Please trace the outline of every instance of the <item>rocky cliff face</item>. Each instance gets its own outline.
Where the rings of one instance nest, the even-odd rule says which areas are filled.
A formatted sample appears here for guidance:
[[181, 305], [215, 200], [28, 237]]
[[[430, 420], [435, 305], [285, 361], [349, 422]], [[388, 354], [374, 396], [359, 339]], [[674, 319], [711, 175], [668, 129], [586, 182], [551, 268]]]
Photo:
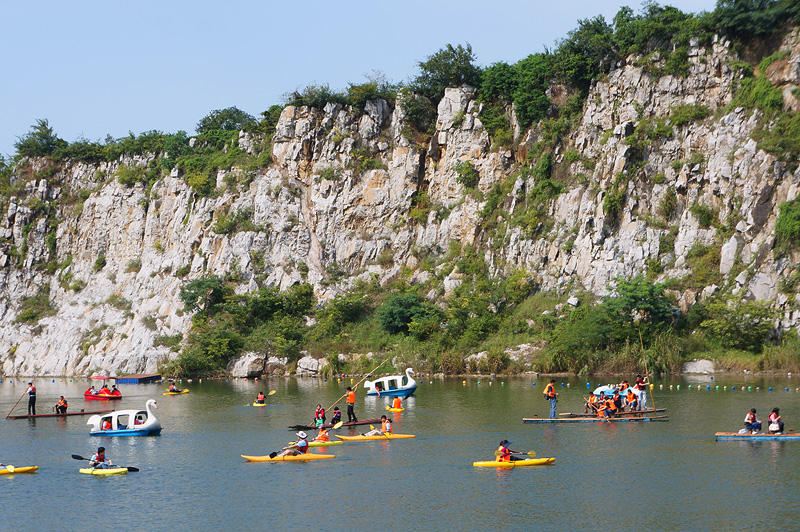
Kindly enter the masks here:
[[[796, 273], [795, 257], [776, 258], [772, 251], [778, 206], [798, 195], [800, 176], [757, 147], [752, 137], [759, 112], [740, 108], [725, 112], [737, 76], [729, 43], [716, 39], [709, 48], [691, 48], [692, 71], [685, 77], [653, 77], [635, 56], [593, 86], [579, 122], [556, 153], [555, 162], [567, 189], [546, 205], [548, 223], [531, 229], [500, 216], [492, 233], [481, 223], [486, 200], [457, 182], [457, 164], [469, 160], [479, 172], [478, 190], [487, 195], [497, 183], [514, 180], [501, 208], [514, 213], [538, 183], [529, 173], [518, 172], [542, 135], [541, 129], [516, 130], [514, 148], [495, 148], [480, 119], [475, 90], [467, 87], [449, 89], [439, 104], [435, 135], [424, 147], [409, 138], [401, 107], [380, 100], [369, 102], [363, 115], [330, 103], [323, 109], [286, 107], [273, 140], [273, 165], [254, 172], [246, 187], [227, 187], [227, 177], [242, 170], [218, 172], [218, 196], [198, 199], [176, 172], [156, 183], [148, 194], [141, 185], [124, 186], [109, 178], [122, 166], [146, 166], [147, 158], [124, 158], [108, 165], [67, 164], [47, 179], [34, 179], [8, 204], [0, 229], [5, 251], [0, 257], [0, 368], [4, 374], [44, 375], [155, 372], [159, 363], [174, 355], [158, 339], [185, 333], [190, 325], [178, 296], [181, 284], [206, 273], [238, 275], [240, 292], [264, 283], [284, 288], [302, 280], [313, 284], [318, 298], [327, 299], [361, 278], [391, 279], [405, 266], [413, 272], [411, 281], [426, 281], [433, 275], [420, 267], [420, 255], [443, 255], [452, 242], [476, 245], [498, 276], [523, 268], [546, 290], [587, 289], [603, 295], [614, 277], [630, 277], [651, 269], [662, 281], [695, 275], [688, 252], [698, 244], [718, 249], [712, 284], [696, 284], [677, 294], [684, 309], [729, 281], [741, 297], [768, 300], [781, 312], [781, 328], [796, 326], [800, 318], [797, 294], [780, 292], [780, 280]], [[791, 53], [764, 74], [785, 92], [788, 105], [798, 106], [790, 91], [799, 84], [800, 40], [796, 31], [786, 36], [782, 47]], [[659, 119], [667, 119], [678, 105], [702, 104], [716, 114], [635, 143], [628, 140]], [[48, 292], [55, 311], [33, 326], [15, 322], [23, 298]], [[220, 234], [211, 229], [221, 216], [240, 211], [250, 213], [257, 230]], [[704, 207], [719, 220], [736, 222], [732, 235], [701, 225], [692, 208]], [[409, 216], [415, 196], [426, 192], [431, 204], [425, 223]], [[443, 297], [459, 283], [459, 271], [452, 271], [428, 296]], [[58, 209], [55, 235], [40, 213], [47, 208]], [[619, 212], [607, 212], [609, 193], [621, 198]], [[46, 161], [30, 161], [29, 176], [45, 166]], [[239, 145], [248, 150], [255, 140], [242, 133]], [[663, 209], [666, 196], [674, 197], [673, 208]], [[41, 267], [59, 261], [55, 270]]]

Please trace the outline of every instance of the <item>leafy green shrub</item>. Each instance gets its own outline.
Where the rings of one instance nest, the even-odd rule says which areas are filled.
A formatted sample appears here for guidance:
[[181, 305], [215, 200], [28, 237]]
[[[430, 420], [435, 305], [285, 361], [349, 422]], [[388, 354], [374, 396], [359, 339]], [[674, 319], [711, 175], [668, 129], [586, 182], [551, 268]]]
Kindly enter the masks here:
[[365, 149], [353, 149], [351, 152], [351, 157], [348, 166], [354, 170], [356, 174], [360, 174], [366, 171], [374, 169], [380, 169], [385, 167], [380, 158], [374, 158], [369, 150]]
[[779, 212], [775, 229], [775, 244], [777, 249], [782, 250], [788, 250], [795, 249], [800, 241], [800, 201], [797, 199], [791, 201], [782, 203], [779, 207]]
[[258, 227], [252, 222], [253, 213], [252, 208], [239, 209], [234, 212], [227, 215], [220, 216], [217, 220], [212, 229], [216, 234], [230, 234], [238, 232], [253, 231], [257, 231]]
[[791, 172], [797, 167], [800, 156], [800, 113], [788, 113], [784, 112], [776, 119], [774, 127], [768, 130], [766, 125], [755, 130], [753, 136], [758, 142], [758, 148], [773, 154], [780, 160], [786, 163]]
[[216, 180], [211, 176], [205, 173], [197, 172], [191, 172], [185, 176], [187, 184], [189, 185], [194, 192], [200, 196], [208, 196], [212, 194], [216, 187]]
[[625, 199], [625, 187], [618, 187], [607, 192], [603, 200], [603, 210], [608, 219], [616, 222], [621, 214]]
[[140, 318], [140, 322], [148, 329], [152, 331], [157, 330], [157, 321], [155, 317], [151, 315], [147, 315]]
[[735, 90], [735, 95], [728, 108], [740, 107], [751, 108], [757, 108], [767, 113], [780, 113], [783, 109], [783, 95], [780, 89], [774, 87], [770, 81], [764, 77], [754, 78], [749, 77], [739, 80]]
[[48, 119], [37, 119], [36, 123], [26, 135], [18, 138], [14, 145], [18, 155], [25, 157], [43, 157], [53, 155], [60, 148], [66, 147], [67, 143], [56, 135], [53, 129], [49, 124]]
[[141, 258], [135, 258], [137, 259], [132, 259], [127, 262], [124, 271], [126, 273], [131, 273], [135, 272], [137, 273], [141, 270], [142, 264]]
[[21, 304], [20, 311], [14, 321], [18, 323], [36, 324], [41, 318], [55, 314], [56, 310], [49, 300], [50, 288], [48, 284], [42, 284], [35, 295], [21, 298]]
[[705, 119], [711, 115], [711, 111], [707, 106], [700, 104], [683, 104], [671, 107], [671, 112], [669, 116], [669, 119], [672, 125], [679, 128], [692, 122]]
[[200, 134], [214, 130], [235, 131], [235, 132], [252, 127], [255, 123], [255, 118], [247, 113], [234, 106], [224, 109], [212, 111], [198, 122], [196, 126], [196, 131]]
[[106, 265], [106, 261], [105, 257], [103, 253], [101, 253], [96, 259], [95, 261], [92, 269], [94, 273], [101, 271]]
[[153, 342], [153, 347], [168, 347], [172, 351], [178, 351], [180, 344], [183, 339], [183, 335], [180, 333], [173, 335], [160, 335], [155, 338]]
[[707, 330], [717, 343], [723, 347], [759, 352], [773, 330], [774, 313], [769, 307], [769, 303], [765, 301], [743, 301], [739, 299], [723, 298], [704, 305], [708, 317], [700, 324], [701, 328]]
[[678, 199], [674, 187], [669, 187], [665, 192], [659, 203], [658, 211], [664, 218], [668, 220], [676, 213], [678, 205]]
[[175, 270], [174, 274], [172, 274], [176, 277], [184, 277], [189, 274], [191, 270], [191, 266], [190, 264], [186, 264]]
[[458, 87], [464, 84], [474, 87], [480, 86], [480, 69], [473, 64], [475, 57], [470, 44], [465, 46], [448, 44], [443, 48], [431, 55], [424, 61], [418, 63], [419, 73], [411, 83], [411, 88], [416, 92], [437, 102], [443, 97], [445, 89], [449, 87]]
[[405, 333], [409, 332], [409, 325], [415, 319], [420, 319], [431, 313], [438, 311], [438, 308], [434, 307], [415, 294], [406, 294], [404, 295], [394, 295], [383, 305], [376, 310], [376, 315], [383, 329], [392, 334]]
[[696, 203], [689, 208], [692, 215], [697, 219], [700, 226], [706, 229], [718, 223], [718, 214], [709, 207]]
[[116, 294], [111, 294], [106, 301], [106, 303], [115, 308], [124, 312], [129, 313], [132, 308], [132, 302], [125, 298]]
[[340, 173], [336, 168], [331, 166], [332, 167], [327, 167], [323, 169], [316, 172], [320, 177], [322, 179], [332, 181], [337, 181], [340, 177]]
[[436, 110], [431, 100], [424, 96], [414, 94], [408, 89], [402, 89], [399, 93], [399, 99], [400, 105], [405, 115], [405, 122], [416, 131], [422, 133], [433, 134], [434, 120], [436, 116]]
[[133, 168], [122, 163], [115, 174], [119, 183], [125, 186], [132, 186], [144, 180], [145, 174], [143, 167], [133, 166]]
[[474, 166], [471, 161], [459, 161], [454, 167], [456, 174], [456, 182], [469, 189], [477, 187], [480, 177], [478, 170]]

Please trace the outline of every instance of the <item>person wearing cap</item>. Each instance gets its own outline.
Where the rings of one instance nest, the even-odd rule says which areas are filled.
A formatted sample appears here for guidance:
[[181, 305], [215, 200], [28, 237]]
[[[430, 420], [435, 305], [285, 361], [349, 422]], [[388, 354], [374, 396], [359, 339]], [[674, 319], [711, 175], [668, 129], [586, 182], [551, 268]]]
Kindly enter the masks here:
[[35, 407], [36, 401], [36, 388], [33, 384], [33, 382], [29, 382], [29, 389], [25, 392], [29, 395], [28, 408], [28, 415], [36, 415], [36, 411]]
[[101, 446], [102, 447], [98, 447], [97, 451], [91, 458], [89, 464], [92, 468], [97, 469], [107, 469], [113, 466], [113, 464], [109, 458], [105, 454], [105, 448]]
[[744, 420], [745, 428], [753, 434], [756, 434], [762, 430], [762, 426], [761, 422], [757, 420], [756, 412], [757, 412], [755, 408], [751, 408], [750, 412], [747, 413]]
[[277, 456], [284, 456], [291, 455], [296, 456], [302, 454], [306, 454], [308, 451], [308, 446], [307, 435], [303, 430], [295, 434], [298, 438], [298, 441], [286, 448], [281, 451]]
[[508, 440], [502, 440], [499, 445], [497, 452], [499, 453], [499, 457], [497, 457], [497, 461], [502, 462], [507, 462], [520, 460], [520, 458], [512, 455], [516, 452], [511, 450], [507, 447], [511, 444]]

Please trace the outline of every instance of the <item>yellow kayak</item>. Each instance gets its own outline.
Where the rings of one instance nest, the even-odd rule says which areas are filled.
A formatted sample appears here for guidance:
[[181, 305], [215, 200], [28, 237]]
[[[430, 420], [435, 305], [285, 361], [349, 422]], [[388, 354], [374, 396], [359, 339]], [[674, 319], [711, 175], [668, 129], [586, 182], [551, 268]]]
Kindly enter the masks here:
[[277, 456], [271, 459], [269, 455], [263, 456], [256, 456], [240, 455], [250, 462], [266, 462], [289, 461], [307, 461], [323, 459], [330, 459], [335, 457], [335, 455], [328, 455], [307, 453], [305, 454], [297, 455]]
[[551, 465], [555, 460], [555, 458], [534, 458], [530, 459], [518, 460], [509, 462], [489, 461], [479, 461], [473, 462], [473, 466], [478, 467], [503, 467], [507, 468], [542, 465]]
[[388, 434], [368, 436], [363, 435], [351, 436], [344, 436], [336, 435], [336, 437], [346, 441], [363, 441], [386, 440], [396, 439], [415, 438], [415, 435], [407, 434], [396, 434], [388, 433]]
[[262, 403], [254, 402], [253, 401], [252, 406], [257, 407], [261, 407], [266, 406], [266, 403]]
[[189, 389], [184, 389], [179, 392], [170, 392], [168, 391], [163, 393], [163, 395], [176, 395], [185, 394], [190, 392]]
[[10, 466], [6, 466], [0, 469], [0, 475], [12, 474], [23, 473], [32, 473], [38, 470], [39, 466], [18, 467]]
[[401, 408], [387, 407], [386, 410], [392, 412], [401, 412], [405, 410], [405, 408]]
[[[337, 445], [341, 445], [345, 442], [341, 441], [330, 441], [326, 442], [322, 441], [309, 441], [308, 444], [309, 447], [325, 447]], [[293, 445], [297, 442], [291, 442], [287, 445]]]
[[82, 468], [78, 471], [83, 474], [102, 475], [127, 474], [128, 470], [127, 468], [110, 468], [104, 469], [100, 468], [96, 469], [90, 468]]

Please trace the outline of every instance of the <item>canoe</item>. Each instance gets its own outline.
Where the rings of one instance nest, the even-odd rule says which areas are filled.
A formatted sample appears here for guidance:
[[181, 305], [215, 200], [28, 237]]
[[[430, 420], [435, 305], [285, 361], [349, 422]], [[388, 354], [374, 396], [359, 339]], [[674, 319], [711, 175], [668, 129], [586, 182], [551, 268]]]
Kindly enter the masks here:
[[[330, 441], [326, 442], [320, 441], [309, 441], [308, 444], [309, 447], [325, 447], [339, 445], [341, 445], [345, 442], [341, 441]], [[297, 442], [291, 442], [287, 445], [293, 445]]]
[[26, 467], [14, 467], [14, 471], [4, 468], [0, 469], [0, 475], [4, 475], [22, 473], [32, 473], [38, 470], [39, 466], [28, 466]]
[[189, 393], [189, 389], [184, 389], [179, 392], [170, 392], [168, 391], [163, 393], [163, 395], [177, 395]]
[[714, 434], [717, 441], [731, 440], [748, 441], [787, 441], [800, 440], [800, 433], [796, 433], [792, 432], [779, 434], [771, 434], [767, 433], [763, 434], [754, 434], [748, 433], [744, 434], [740, 434], [736, 432], [718, 432]]
[[405, 410], [405, 408], [399, 408], [387, 407], [386, 410], [392, 412], [401, 412]]
[[114, 411], [111, 409], [91, 411], [85, 411], [82, 409], [76, 412], [58, 413], [54, 413], [31, 415], [19, 415], [7, 416], [8, 419], [20, 419], [35, 418], [58, 417], [76, 416], [100, 414]]
[[[649, 409], [632, 411], [620, 412], [614, 415], [617, 417], [647, 415], [656, 413], [665, 412], [666, 410], [665, 408], [653, 409], [651, 408]], [[563, 417], [596, 417], [596, 414], [592, 413], [577, 413], [566, 412], [562, 413], [558, 413], [558, 416]]]
[[336, 437], [346, 441], [366, 441], [387, 440], [398, 439], [415, 438], [415, 435], [409, 434], [393, 434], [389, 434], [368, 436], [362, 435], [350, 436], [346, 436], [336, 435]]
[[499, 467], [508, 468], [528, 466], [549, 465], [555, 461], [555, 458], [534, 458], [528, 459], [506, 462], [492, 461], [479, 461], [473, 462], [473, 466], [478, 467]]
[[[344, 422], [342, 426], [345, 427], [365, 425], [380, 425], [382, 419], [378, 418], [373, 418], [369, 419], [366, 419], [355, 422]], [[294, 425], [287, 428], [294, 430], [303, 430], [316, 429], [321, 428], [314, 425]], [[331, 423], [326, 423], [321, 426], [323, 428], [330, 428], [334, 425]], [[394, 420], [389, 419], [390, 422]]]
[[324, 459], [330, 459], [335, 457], [335, 455], [329, 455], [306, 453], [306, 454], [281, 456], [281, 457], [277, 456], [273, 458], [269, 456], [256, 456], [240, 455], [250, 462], [267, 462], [290, 461], [308, 461]]
[[99, 469], [87, 468], [82, 468], [78, 471], [84, 474], [101, 475], [127, 474], [128, 470], [127, 468], [111, 468], [105, 469], [97, 468]]
[[600, 418], [596, 417], [548, 418], [523, 418], [523, 423], [575, 423], [622, 422], [638, 422], [661, 421], [668, 421], [669, 415], [661, 415], [658, 416], [624, 417]]
[[118, 400], [122, 399], [122, 394], [84, 394], [84, 400]]

